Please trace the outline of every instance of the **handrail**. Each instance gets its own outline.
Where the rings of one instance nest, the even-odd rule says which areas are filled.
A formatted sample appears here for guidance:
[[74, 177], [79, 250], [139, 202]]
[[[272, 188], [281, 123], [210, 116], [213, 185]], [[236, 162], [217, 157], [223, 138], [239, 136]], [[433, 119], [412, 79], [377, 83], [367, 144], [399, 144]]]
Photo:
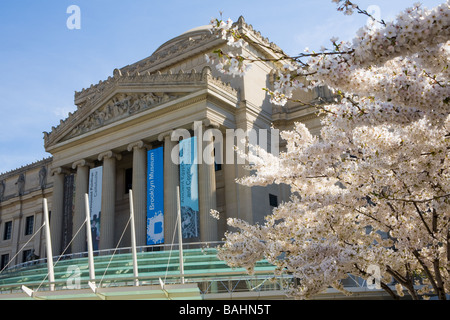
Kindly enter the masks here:
[[[289, 283], [296, 280], [292, 275], [284, 274], [274, 276], [273, 272], [259, 270], [255, 270], [254, 274], [250, 275], [242, 271], [233, 271], [210, 273], [189, 273], [185, 274], [185, 283], [197, 283], [202, 296], [208, 293], [212, 283], [221, 283], [224, 287], [228, 281], [229, 288], [225, 288], [228, 293], [242, 291], [252, 291], [256, 289], [259, 291], [284, 291]], [[137, 277], [131, 276], [114, 279], [110, 279], [98, 288], [122, 287], [134, 287], [136, 280], [141, 282], [141, 286], [152, 285], [160, 285], [160, 277], [156, 275], [153, 276], [141, 276]], [[65, 280], [58, 280], [41, 287], [37, 293], [49, 292], [50, 285], [54, 285], [56, 291], [71, 290], [66, 287], [67, 284]], [[21, 292], [20, 284], [12, 285], [0, 286], [0, 298], [2, 294], [11, 294]], [[242, 281], [263, 281], [250, 289], [238, 289], [236, 284]], [[166, 285], [175, 284], [180, 284], [179, 274], [173, 274], [168, 276], [165, 282]], [[365, 289], [363, 290], [374, 292], [384, 290], [372, 290], [359, 286], [343, 285], [348, 291]], [[85, 280], [80, 281], [79, 290], [88, 289], [88, 284], [89, 280]], [[33, 289], [41, 283], [36, 282], [27, 284], [27, 288]], [[202, 288], [201, 283], [206, 283], [208, 288]]]
[[[283, 286], [295, 279], [292, 275], [284, 274], [275, 276], [272, 270], [264, 270], [256, 268], [253, 274], [249, 275], [243, 268], [226, 270], [222, 269], [211, 269], [211, 272], [191, 270], [184, 274], [186, 283], [198, 283], [202, 295], [206, 294], [213, 283], [217, 283], [218, 287], [229, 285], [228, 290], [234, 291], [240, 281], [246, 281], [252, 283], [257, 280], [256, 287], [264, 291], [269, 290], [274, 283], [279, 283], [276, 290], [283, 291]], [[144, 274], [137, 277], [130, 275], [109, 275], [102, 284], [99, 284], [99, 289], [111, 287], [134, 287], [137, 280], [143, 285], [158, 285], [161, 275], [157, 274], [154, 275]], [[66, 278], [52, 282], [48, 282], [43, 286], [41, 281], [31, 281], [26, 283], [27, 287], [38, 292], [45, 292], [49, 291], [52, 285], [56, 291], [70, 290], [75, 288], [70, 288]], [[215, 248], [224, 242], [218, 241], [213, 242], [205, 242], [185, 243], [183, 247], [202, 249]], [[22, 292], [21, 288], [22, 282], [0, 285], [0, 296], [4, 294]], [[180, 284], [180, 276], [178, 272], [170, 272], [164, 280], [164, 284]], [[138, 247], [138, 252], [143, 252], [150, 249], [156, 252], [163, 250], [170, 245], [163, 245], [153, 246], [144, 246]], [[88, 289], [90, 279], [85, 276], [79, 279], [77, 289]], [[87, 257], [87, 252], [64, 255], [65, 259], [80, 258]], [[114, 249], [96, 251], [96, 255], [105, 256]], [[361, 285], [343, 284], [346, 289], [361, 288]], [[121, 252], [131, 253], [131, 247], [120, 248]], [[47, 259], [39, 259], [43, 262]], [[258, 281], [264, 281], [260, 283]]]
[[[47, 258], [38, 259], [25, 262], [9, 267], [3, 271], [0, 275], [7, 273], [14, 272], [19, 269], [24, 268], [35, 265], [39, 265], [47, 263]], [[223, 241], [213, 241], [209, 242], [201, 242], [183, 243], [183, 249], [208, 248], [213, 248], [218, 246], [224, 243]], [[141, 246], [137, 247], [137, 253], [146, 252], [149, 249], [153, 249], [150, 251], [165, 251], [171, 246], [176, 248], [180, 246], [178, 243], [168, 244], [151, 245]], [[88, 256], [88, 252], [73, 253], [62, 255], [53, 256], [54, 261], [73, 259], [83, 258]], [[115, 249], [104, 249], [100, 250], [94, 250], [94, 256], [104, 256], [111, 255]], [[127, 253], [131, 253], [132, 248], [130, 247], [117, 248], [116, 253], [118, 254]]]
[[[254, 276], [266, 276], [272, 278], [274, 278], [273, 272], [270, 272], [256, 269], [253, 275], [249, 275], [242, 271], [232, 271], [208, 273], [203, 272], [199, 273], [186, 273], [185, 276], [186, 282], [194, 283], [200, 280], [209, 281], [213, 279], [217, 281], [231, 280], [236, 279], [235, 277], [246, 277], [257, 278]], [[150, 276], [142, 276], [136, 277], [132, 276], [120, 277], [116, 279], [108, 279], [100, 288], [105, 288], [110, 287], [112, 283], [131, 283], [124, 286], [134, 286], [136, 279], [145, 284], [148, 280], [152, 284], [159, 284], [160, 275], [152, 275]], [[45, 286], [41, 286], [42, 291], [46, 291], [50, 285], [55, 285], [55, 291], [67, 290], [65, 288], [67, 284], [67, 279], [63, 280], [58, 280], [54, 282], [46, 282]], [[176, 274], [169, 274], [166, 280], [166, 284], [172, 284], [179, 283], [180, 278], [178, 273]], [[12, 284], [0, 286], [0, 297], [3, 291], [10, 291], [4, 289], [15, 288], [20, 291], [21, 284]], [[40, 285], [40, 281], [26, 283], [28, 288], [32, 289]], [[88, 288], [89, 279], [80, 280], [80, 284], [84, 284], [83, 288]], [[292, 278], [288, 275], [280, 275], [276, 278]]]

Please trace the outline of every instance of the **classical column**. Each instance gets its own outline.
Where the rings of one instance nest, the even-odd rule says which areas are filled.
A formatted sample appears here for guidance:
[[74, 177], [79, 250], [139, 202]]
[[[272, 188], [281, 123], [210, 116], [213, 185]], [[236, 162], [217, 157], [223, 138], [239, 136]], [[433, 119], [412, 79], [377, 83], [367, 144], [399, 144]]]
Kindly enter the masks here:
[[170, 243], [173, 239], [174, 233], [177, 234], [175, 227], [177, 218], [177, 197], [176, 188], [179, 184], [179, 178], [178, 165], [172, 161], [172, 152], [178, 143], [178, 141], [172, 141], [171, 138], [172, 130], [159, 135], [158, 140], [160, 141], [164, 141], [164, 237], [166, 243]]
[[52, 170], [51, 174], [53, 177], [53, 181], [52, 212], [50, 222], [51, 237], [52, 249], [54, 255], [60, 255], [62, 252], [62, 247], [63, 239], [62, 241], [63, 227], [64, 201], [64, 179], [67, 172], [63, 168], [59, 167]]
[[[225, 159], [222, 167], [224, 172], [223, 177], [224, 177], [225, 193], [225, 198], [226, 218], [222, 218], [221, 220], [225, 220], [229, 218], [239, 218], [239, 193], [237, 190], [237, 184], [236, 180], [237, 170], [236, 157], [236, 153], [234, 149], [234, 137], [227, 137], [225, 134], [224, 141], [224, 147], [223, 147], [225, 155], [224, 158]], [[229, 226], [225, 224], [223, 229], [228, 230]]]
[[[81, 225], [82, 226], [86, 219], [85, 206], [85, 194], [88, 193], [89, 183], [89, 170], [92, 165], [85, 160], [81, 160], [73, 163], [72, 168], [77, 170], [76, 174], [75, 189], [75, 201], [74, 205], [73, 228], [73, 234], [74, 238], [72, 244], [72, 253], [86, 252], [86, 229], [84, 225], [80, 230]], [[78, 232], [77, 236], [76, 233], [80, 228], [79, 234]]]
[[128, 151], [133, 151], [133, 166], [132, 183], [134, 207], [134, 212], [136, 231], [136, 246], [146, 246], [146, 211], [147, 183], [147, 147], [143, 141], [139, 141], [128, 145]]
[[102, 188], [101, 213], [100, 228], [100, 234], [99, 249], [110, 249], [115, 247], [114, 240], [115, 213], [116, 187], [116, 160], [121, 160], [121, 155], [109, 151], [100, 154], [98, 157], [98, 161], [103, 161]]
[[[238, 208], [238, 218], [243, 220], [250, 224], [254, 224], [255, 220], [253, 212], [253, 192], [254, 188], [240, 184], [236, 184], [237, 194], [238, 198], [237, 202]], [[236, 116], [236, 130], [242, 129], [245, 132], [249, 132], [248, 130], [256, 129], [253, 124], [249, 119], [248, 114], [248, 110], [245, 102], [240, 102], [240, 108], [237, 109]], [[250, 175], [250, 171], [245, 168], [248, 166], [248, 160], [238, 159], [237, 156], [236, 169], [236, 178], [240, 179]], [[233, 141], [239, 148], [239, 134], [235, 134], [236, 140], [233, 136]], [[248, 147], [244, 147], [241, 151], [248, 152]]]
[[214, 152], [214, 143], [213, 136], [209, 127], [210, 123], [204, 121], [201, 128], [194, 128], [194, 132], [197, 136], [198, 148], [199, 169], [198, 167], [199, 177], [199, 199], [200, 221], [200, 238], [202, 242], [213, 241], [218, 241], [218, 223], [217, 219], [213, 218], [210, 213], [211, 209], [217, 210], [216, 201], [216, 186], [215, 175]]

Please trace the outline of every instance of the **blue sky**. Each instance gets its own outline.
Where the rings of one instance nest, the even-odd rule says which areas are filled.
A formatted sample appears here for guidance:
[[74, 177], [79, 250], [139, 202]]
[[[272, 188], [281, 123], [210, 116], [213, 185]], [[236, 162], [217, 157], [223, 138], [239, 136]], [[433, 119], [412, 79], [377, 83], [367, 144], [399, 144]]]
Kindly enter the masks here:
[[[60, 119], [65, 119], [68, 113], [77, 109], [73, 102], [74, 92], [108, 78], [115, 68], [120, 68], [149, 56], [164, 42], [192, 28], [206, 24], [222, 10], [224, 18], [236, 20], [242, 14], [246, 21], [288, 53], [293, 55], [303, 51], [305, 47], [318, 50], [321, 45], [328, 45], [330, 37], [337, 36], [342, 40], [350, 40], [358, 28], [365, 24], [368, 19], [360, 15], [344, 16], [330, 0], [298, 0], [272, 1], [264, 0], [228, 1], [194, 0], [190, 1], [170, 0], [163, 1], [143, 0], [19, 0], [2, 0], [0, 6], [0, 71], [0, 174], [50, 156], [43, 148], [43, 131], [51, 132], [51, 127], [59, 124]], [[404, 0], [356, 1], [364, 9], [376, 4], [384, 20], [393, 19], [398, 12], [417, 1]], [[69, 30], [65, 24], [70, 15], [66, 12], [69, 5], [78, 5], [81, 11], [81, 30]], [[434, 7], [445, 0], [420, 1], [427, 7]]]

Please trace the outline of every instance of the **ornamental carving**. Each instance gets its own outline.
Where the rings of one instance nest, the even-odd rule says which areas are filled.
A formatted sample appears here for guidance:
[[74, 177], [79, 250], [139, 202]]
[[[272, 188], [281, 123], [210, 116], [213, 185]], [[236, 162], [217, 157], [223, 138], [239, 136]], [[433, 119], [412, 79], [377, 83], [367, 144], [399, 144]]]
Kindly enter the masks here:
[[[187, 86], [193, 90], [197, 90], [201, 87], [213, 86], [236, 97], [238, 92], [228, 84], [223, 83], [220, 79], [212, 76], [209, 67], [205, 67], [200, 73], [193, 69], [191, 72], [186, 73], [182, 71], [176, 74], [168, 73], [162, 74], [158, 72], [154, 74], [147, 73], [139, 74], [124, 74], [119, 70], [115, 70], [114, 77], [109, 77], [107, 81], [102, 81], [96, 85], [75, 93], [75, 101], [78, 108], [74, 113], [70, 113], [67, 119], [61, 120], [59, 125], [52, 128], [51, 132], [44, 132], [44, 142], [46, 148], [60, 141], [66, 140], [126, 117], [156, 106], [165, 102], [188, 94], [185, 87]], [[182, 93], [133, 93], [116, 95], [103, 106], [103, 102], [115, 92], [120, 91], [127, 91], [136, 86], [149, 88], [154, 87], [169, 86], [183, 86]]]
[[77, 136], [118, 120], [129, 116], [154, 106], [168, 101], [178, 97], [172, 93], [147, 93], [129, 94], [121, 93], [114, 97], [103, 106], [95, 111], [90, 115], [80, 124], [75, 127], [67, 137], [70, 138]]
[[16, 183], [17, 188], [19, 197], [20, 196], [23, 196], [25, 192], [25, 175], [22, 173], [21, 173]]

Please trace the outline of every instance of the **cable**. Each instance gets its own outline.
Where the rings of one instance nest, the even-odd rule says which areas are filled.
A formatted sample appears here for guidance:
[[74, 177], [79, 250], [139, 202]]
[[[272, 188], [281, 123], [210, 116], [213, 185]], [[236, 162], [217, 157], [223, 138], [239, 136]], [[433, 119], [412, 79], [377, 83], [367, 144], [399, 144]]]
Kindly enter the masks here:
[[14, 261], [17, 256], [24, 248], [24, 247], [28, 245], [28, 244], [40, 230], [44, 227], [45, 223], [44, 222], [41, 226], [32, 236], [22, 247], [6, 265], [0, 272], [0, 274], [10, 265], [12, 261]]
[[98, 287], [101, 287], [101, 284], [103, 280], [104, 276], [105, 276], [110, 264], [111, 263], [114, 256], [121, 242], [127, 228], [130, 223], [131, 219], [131, 215], [126, 225], [119, 240], [115, 249], [114, 250], [110, 260], [105, 270], [101, 279]]
[[179, 218], [177, 217], [174, 230], [173, 235], [172, 241], [170, 249], [169, 258], [167, 264], [166, 271], [164, 279], [164, 284], [165, 282], [167, 277], [168, 271], [169, 266], [172, 253], [174, 242], [176, 232]]
[[[55, 267], [57, 263], [58, 263], [66, 251], [70, 246], [76, 237], [77, 236], [84, 226], [87, 220], [87, 218], [86, 218], [77, 231], [71, 240], [57, 260], [54, 264]], [[42, 285], [49, 275], [49, 272], [48, 272], [45, 277], [40, 284], [36, 290], [36, 292], [39, 290]], [[45, 224], [44, 222], [43, 227]]]

